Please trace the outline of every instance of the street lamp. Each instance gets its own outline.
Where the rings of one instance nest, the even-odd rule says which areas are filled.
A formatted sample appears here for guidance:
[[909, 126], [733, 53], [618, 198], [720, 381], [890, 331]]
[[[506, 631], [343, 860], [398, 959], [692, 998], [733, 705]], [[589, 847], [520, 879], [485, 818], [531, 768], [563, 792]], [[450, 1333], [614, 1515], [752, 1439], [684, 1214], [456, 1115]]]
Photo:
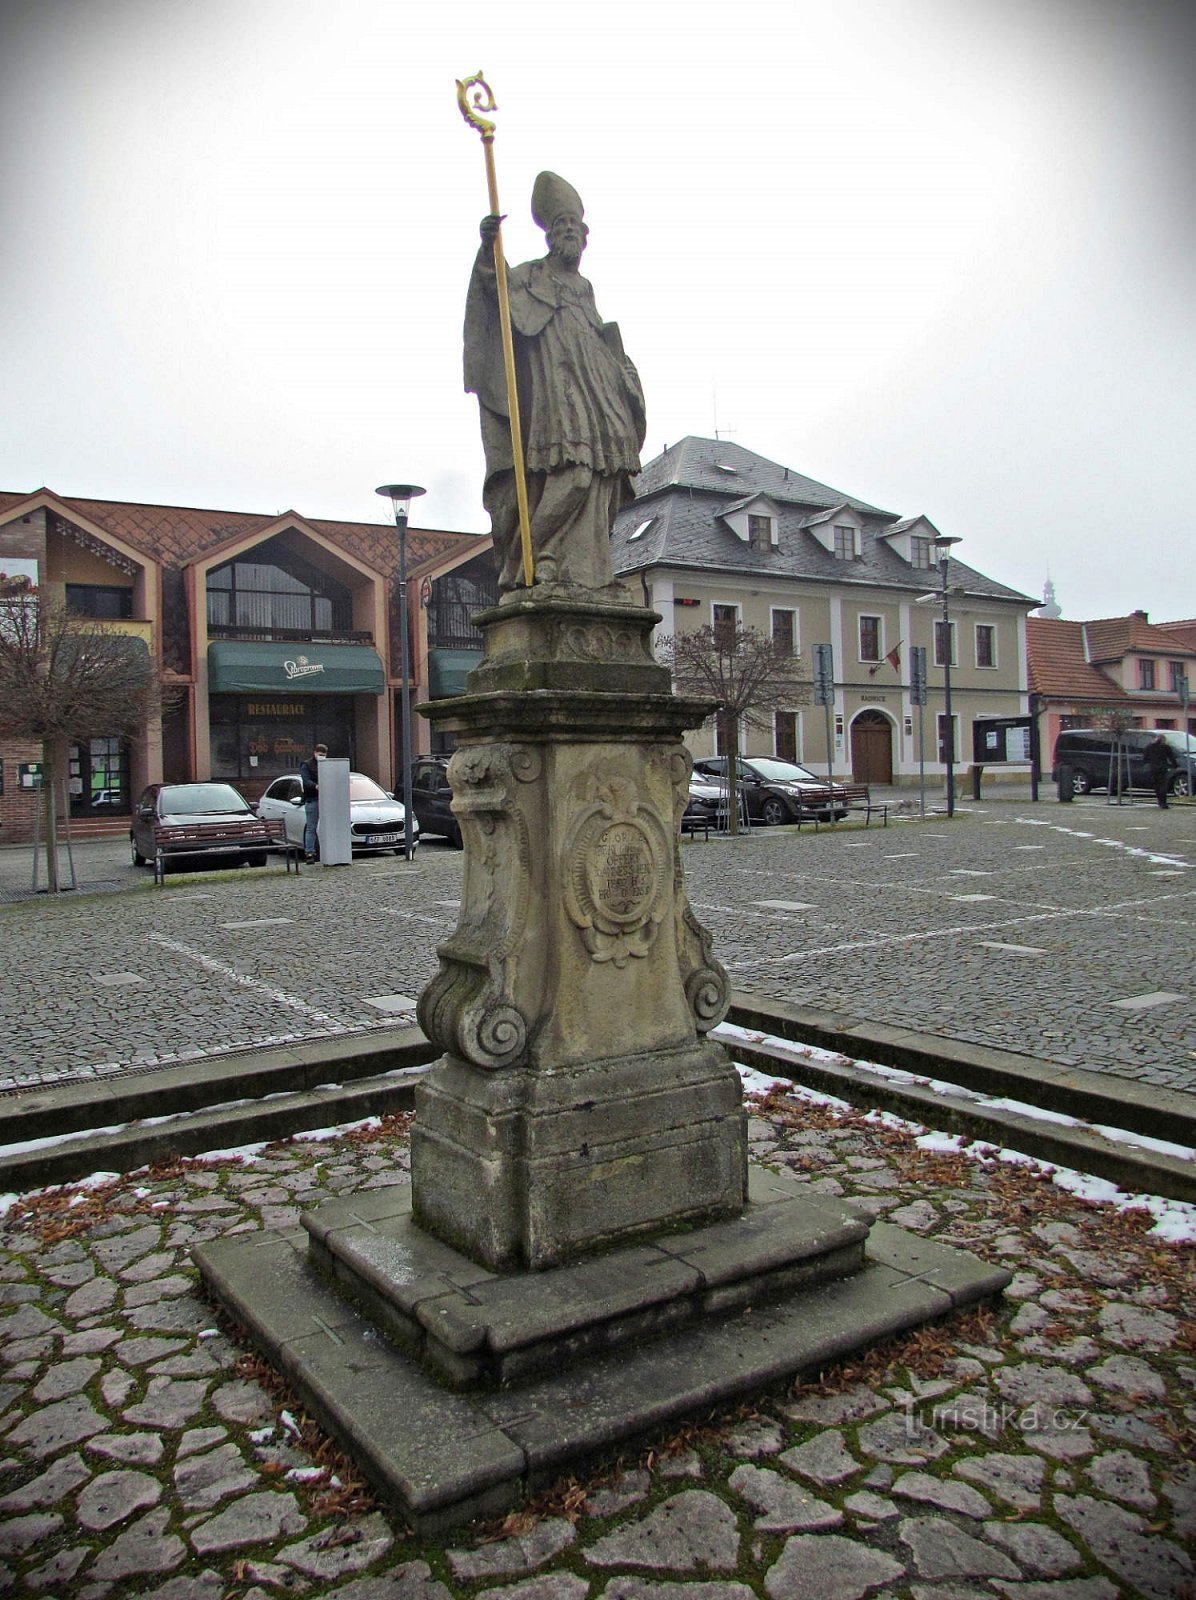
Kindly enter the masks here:
[[955, 746], [951, 693], [952, 641], [949, 608], [949, 564], [951, 547], [961, 541], [959, 536], [938, 535], [930, 542], [941, 552], [938, 564], [942, 585], [941, 592], [944, 641], [944, 709], [946, 725], [944, 743], [946, 774], [947, 817], [953, 818], [955, 811], [955, 784], [954, 780]]
[[412, 861], [414, 852], [411, 782], [411, 726], [409, 628], [407, 593], [407, 558], [406, 539], [410, 501], [426, 492], [424, 488], [410, 484], [393, 484], [378, 487], [376, 493], [391, 500], [399, 541], [399, 583], [401, 678], [402, 793], [405, 816], [404, 833], [404, 853], [408, 862]]

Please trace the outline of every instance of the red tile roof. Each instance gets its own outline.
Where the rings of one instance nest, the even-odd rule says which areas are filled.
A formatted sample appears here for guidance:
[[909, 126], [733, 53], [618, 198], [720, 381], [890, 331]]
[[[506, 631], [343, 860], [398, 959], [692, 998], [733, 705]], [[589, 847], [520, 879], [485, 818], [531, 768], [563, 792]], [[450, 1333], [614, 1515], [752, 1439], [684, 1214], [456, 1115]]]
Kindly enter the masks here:
[[1093, 662], [1118, 661], [1131, 653], [1170, 655], [1175, 653], [1175, 640], [1159, 626], [1150, 624], [1146, 612], [1136, 611], [1127, 616], [1095, 620], [1084, 623], [1089, 657]]
[[[294, 516], [375, 571], [392, 573], [397, 563], [397, 539], [393, 523], [378, 524], [306, 518], [295, 512], [264, 514], [64, 497], [48, 489], [33, 492], [51, 495], [68, 513], [72, 510], [141, 553], [169, 567], [184, 567], [228, 542], [252, 536]], [[458, 553], [464, 542], [482, 547], [481, 537], [461, 532], [411, 527], [408, 534], [409, 569], [413, 571]], [[0, 517], [34, 496], [24, 493], [0, 491]]]
[[1077, 621], [1031, 616], [1027, 619], [1027, 649], [1030, 691], [1049, 698], [1094, 701], [1126, 701], [1130, 698], [1119, 686], [1086, 659], [1084, 635], [1085, 624]]
[[1186, 651], [1196, 654], [1196, 619], [1187, 619], [1171, 622], [1165, 622], [1157, 624], [1158, 629], [1166, 633]]

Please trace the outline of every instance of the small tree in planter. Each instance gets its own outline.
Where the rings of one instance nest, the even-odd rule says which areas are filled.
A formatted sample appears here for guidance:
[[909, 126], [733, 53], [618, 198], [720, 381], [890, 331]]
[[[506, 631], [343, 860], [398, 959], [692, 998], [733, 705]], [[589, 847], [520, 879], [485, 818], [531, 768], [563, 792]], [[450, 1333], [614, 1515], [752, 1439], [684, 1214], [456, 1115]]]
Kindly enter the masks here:
[[722, 749], [727, 758], [729, 830], [734, 834], [739, 832], [739, 795], [737, 767], [740, 725], [767, 730], [776, 711], [790, 709], [809, 700], [811, 684], [799, 677], [802, 660], [785, 645], [753, 627], [706, 626], [661, 640], [658, 649], [659, 658], [670, 666], [677, 690], [716, 702], [715, 716], [722, 735]]
[[41, 746], [48, 888], [55, 893], [59, 887], [57, 837], [56, 781], [65, 746], [102, 732], [107, 736], [133, 736], [163, 710], [162, 684], [156, 665], [137, 639], [90, 619], [72, 616], [64, 604], [22, 578], [12, 580], [0, 571], [0, 737], [37, 743]]

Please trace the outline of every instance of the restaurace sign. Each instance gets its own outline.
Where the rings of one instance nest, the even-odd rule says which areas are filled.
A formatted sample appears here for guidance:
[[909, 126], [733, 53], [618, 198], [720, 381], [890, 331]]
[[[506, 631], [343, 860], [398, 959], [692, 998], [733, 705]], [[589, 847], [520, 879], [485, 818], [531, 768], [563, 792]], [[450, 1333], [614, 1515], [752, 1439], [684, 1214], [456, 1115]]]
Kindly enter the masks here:
[[294, 660], [284, 661], [283, 666], [288, 681], [323, 673], [324, 668], [323, 664], [310, 663], [307, 657], [301, 656]]

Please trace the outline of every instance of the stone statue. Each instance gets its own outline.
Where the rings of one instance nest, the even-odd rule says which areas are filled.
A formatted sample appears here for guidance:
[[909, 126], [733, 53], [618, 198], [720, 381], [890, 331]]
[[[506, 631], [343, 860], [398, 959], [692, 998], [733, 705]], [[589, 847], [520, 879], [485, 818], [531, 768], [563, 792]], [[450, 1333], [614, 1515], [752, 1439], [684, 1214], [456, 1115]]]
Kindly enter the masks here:
[[[581, 199], [569, 183], [551, 172], [541, 172], [532, 189], [532, 216], [548, 237], [548, 256], [509, 270], [508, 281], [536, 583], [597, 590], [613, 584], [609, 537], [617, 513], [633, 496], [631, 480], [640, 469], [639, 450], [644, 438], [644, 401], [637, 371], [624, 353], [617, 325], [600, 320], [590, 283], [577, 272], [587, 235]], [[478, 395], [486, 466], [483, 500], [491, 518], [502, 592], [522, 587], [519, 523], [493, 253], [500, 217], [488, 215], [481, 224], [482, 243], [470, 279], [464, 331], [465, 388]]]

